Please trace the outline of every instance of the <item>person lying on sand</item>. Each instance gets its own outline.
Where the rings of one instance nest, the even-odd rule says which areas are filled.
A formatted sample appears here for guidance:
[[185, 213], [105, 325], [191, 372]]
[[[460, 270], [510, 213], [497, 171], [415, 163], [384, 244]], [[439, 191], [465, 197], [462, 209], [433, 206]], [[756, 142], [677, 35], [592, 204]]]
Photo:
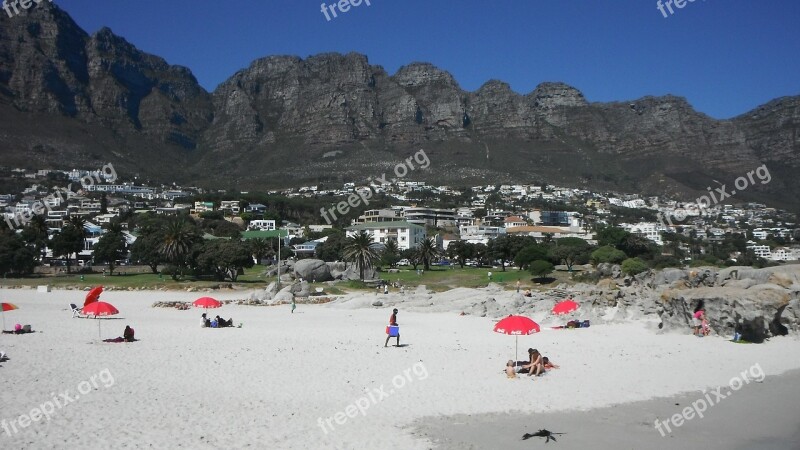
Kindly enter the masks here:
[[22, 334], [33, 333], [34, 331], [32, 330], [30, 325], [27, 325], [23, 326], [20, 324], [16, 324], [13, 331], [7, 330], [3, 330], [4, 335], [5, 334]]
[[551, 362], [548, 357], [543, 357], [542, 361], [544, 369], [557, 369], [561, 367]]
[[102, 342], [114, 343], [131, 342], [135, 342], [136, 340], [134, 337], [135, 333], [134, 329], [127, 325], [122, 336], [111, 339], [106, 339]]
[[233, 327], [233, 322], [232, 318], [226, 321], [225, 319], [220, 317], [221, 316], [217, 316], [216, 315], [215, 320], [217, 324], [217, 327], [221, 328], [226, 327]]

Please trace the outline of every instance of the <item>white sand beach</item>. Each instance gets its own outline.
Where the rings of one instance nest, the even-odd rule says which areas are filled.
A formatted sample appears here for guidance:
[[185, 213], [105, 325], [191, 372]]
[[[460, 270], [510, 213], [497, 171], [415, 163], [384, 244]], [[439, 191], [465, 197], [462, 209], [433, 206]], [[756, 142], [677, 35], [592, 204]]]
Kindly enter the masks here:
[[[539, 378], [507, 379], [501, 370], [514, 353], [514, 337], [492, 333], [494, 320], [437, 308], [437, 312], [400, 309], [401, 343], [406, 346], [384, 348], [384, 328], [392, 308], [361, 307], [346, 304], [300, 305], [293, 315], [288, 305], [263, 307], [229, 305], [208, 311], [244, 324], [240, 329], [200, 329], [200, 309], [184, 311], [151, 307], [154, 301], [192, 300], [206, 293], [148, 291], [103, 293], [102, 299], [116, 306], [121, 314], [102, 321], [103, 339], [120, 336], [126, 324], [135, 328], [138, 343], [100, 343], [96, 320], [71, 318], [68, 303], [82, 303], [84, 292], [72, 291], [1, 290], [2, 299], [20, 306], [5, 315], [7, 329], [15, 323], [31, 324], [37, 334], [0, 336], [0, 349], [11, 358], [0, 365], [0, 445], [4, 448], [244, 448], [426, 449], [434, 444], [415, 432], [414, 423], [422, 418], [511, 412], [530, 413], [583, 410], [670, 396], [722, 385], [757, 363], [768, 378], [800, 367], [800, 340], [791, 335], [758, 345], [733, 344], [722, 337], [695, 338], [689, 334], [660, 334], [651, 322], [630, 322], [572, 330], [549, 330], [519, 339], [520, 360], [528, 347], [535, 347], [562, 367]], [[55, 396], [65, 405], [23, 427], [19, 423]], [[219, 300], [247, 297], [245, 292], [208, 293]]]

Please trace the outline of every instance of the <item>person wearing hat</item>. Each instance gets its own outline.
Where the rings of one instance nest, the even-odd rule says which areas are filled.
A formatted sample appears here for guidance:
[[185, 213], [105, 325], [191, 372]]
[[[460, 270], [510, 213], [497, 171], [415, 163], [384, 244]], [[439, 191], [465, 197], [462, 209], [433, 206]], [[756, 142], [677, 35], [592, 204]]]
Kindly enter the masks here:
[[[397, 317], [398, 309], [394, 308], [389, 320], [389, 326], [387, 326], [386, 331], [387, 337], [385, 343], [385, 347], [388, 347], [388, 343], [391, 337], [390, 332], [390, 328], [388, 327], [394, 326], [398, 326], [397, 321]], [[399, 348], [399, 330], [396, 337], [397, 339], [396, 344]]]

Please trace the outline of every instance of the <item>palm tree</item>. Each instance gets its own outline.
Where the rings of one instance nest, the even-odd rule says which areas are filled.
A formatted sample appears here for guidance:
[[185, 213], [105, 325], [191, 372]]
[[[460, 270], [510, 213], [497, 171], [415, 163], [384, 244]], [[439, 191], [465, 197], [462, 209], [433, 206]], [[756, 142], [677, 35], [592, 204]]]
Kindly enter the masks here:
[[417, 250], [418, 254], [424, 265], [424, 270], [430, 270], [430, 263], [441, 255], [441, 253], [436, 242], [434, 238], [430, 237], [423, 240], [420, 244]]
[[[185, 220], [170, 222], [166, 228], [164, 235], [164, 239], [160, 247], [160, 251], [165, 258], [173, 263], [179, 268], [183, 267], [186, 255], [188, 254], [196, 238], [196, 233]], [[177, 280], [177, 273], [173, 272], [172, 278]]]
[[396, 240], [390, 238], [385, 244], [381, 257], [382, 263], [387, 265], [390, 267], [395, 267], [400, 258], [399, 256], [400, 250], [398, 244]]
[[25, 242], [33, 247], [38, 255], [38, 259], [41, 261], [45, 258], [49, 235], [49, 228], [43, 215], [33, 215], [27, 224], [23, 229], [21, 236]]
[[367, 268], [372, 268], [379, 259], [379, 255], [376, 249], [376, 243], [372, 242], [372, 236], [363, 229], [353, 236], [347, 239], [342, 251], [344, 260], [354, 262], [360, 270], [360, 279], [364, 281], [364, 270]]
[[256, 260], [259, 265], [262, 259], [266, 256], [272, 253], [272, 246], [270, 242], [263, 238], [250, 239], [248, 243], [250, 250], [253, 256]]
[[[71, 216], [68, 220], [68, 224], [74, 227], [78, 233], [81, 237], [82, 243], [82, 249], [86, 249], [86, 243], [87, 235], [85, 227], [87, 220], [82, 216]], [[79, 249], [75, 254], [76, 262], [78, 259], [78, 255], [80, 251]]]

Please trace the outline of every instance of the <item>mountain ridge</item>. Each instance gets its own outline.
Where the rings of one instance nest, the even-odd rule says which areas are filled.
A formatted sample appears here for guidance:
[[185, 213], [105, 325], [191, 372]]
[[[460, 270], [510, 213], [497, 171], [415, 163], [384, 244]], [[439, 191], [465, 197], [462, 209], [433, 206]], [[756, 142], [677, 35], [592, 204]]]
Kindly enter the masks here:
[[428, 62], [410, 62], [391, 74], [360, 53], [323, 53], [306, 57], [276, 55], [258, 58], [210, 91], [200, 85], [190, 69], [141, 51], [105, 26], [90, 36], [56, 5], [45, 2], [9, 21], [0, 33], [0, 164], [36, 168], [89, 166], [112, 161], [121, 171], [164, 182], [201, 183], [223, 188], [262, 189], [293, 185], [359, 181], [384, 172], [422, 147], [433, 161], [430, 169], [410, 175], [440, 184], [460, 185], [544, 181], [594, 189], [691, 196], [717, 180], [725, 184], [765, 163], [775, 175], [768, 185], [755, 186], [735, 197], [800, 210], [800, 187], [791, 184], [800, 164], [800, 96], [779, 97], [731, 119], [717, 120], [695, 110], [684, 97], [667, 95], [612, 102], [589, 102], [579, 90], [562, 82], [542, 82], [528, 94], [517, 93], [503, 80], [489, 79], [475, 91], [463, 90], [453, 75]]

